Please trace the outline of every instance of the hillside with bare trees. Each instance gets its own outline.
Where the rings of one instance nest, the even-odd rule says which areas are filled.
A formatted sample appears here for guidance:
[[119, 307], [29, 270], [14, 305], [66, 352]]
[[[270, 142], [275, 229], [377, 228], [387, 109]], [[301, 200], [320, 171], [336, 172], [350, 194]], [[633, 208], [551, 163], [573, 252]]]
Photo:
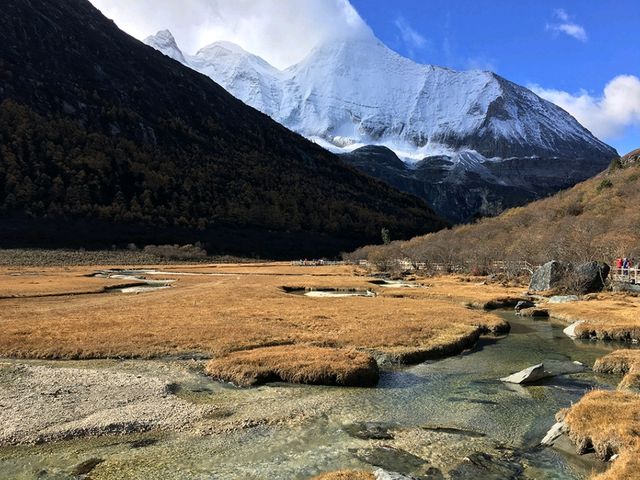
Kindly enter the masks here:
[[405, 258], [417, 263], [463, 266], [471, 270], [491, 271], [490, 266], [497, 261], [528, 262], [532, 264], [541, 264], [551, 259], [571, 261], [610, 261], [619, 256], [640, 258], [640, 160], [637, 150], [611, 163], [607, 171], [572, 188], [522, 207], [511, 209], [496, 217], [483, 219], [473, 224], [459, 226], [432, 234], [417, 237], [405, 242], [393, 242], [385, 246], [367, 246], [350, 255], [355, 259], [367, 259], [380, 265], [391, 259]]

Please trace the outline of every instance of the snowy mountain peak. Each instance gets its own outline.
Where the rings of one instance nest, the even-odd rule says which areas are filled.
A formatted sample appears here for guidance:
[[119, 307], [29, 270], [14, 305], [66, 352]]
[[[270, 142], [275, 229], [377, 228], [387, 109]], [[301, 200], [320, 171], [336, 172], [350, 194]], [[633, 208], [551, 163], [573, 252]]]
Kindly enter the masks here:
[[[289, 128], [334, 151], [350, 151], [365, 145], [383, 145], [389, 147], [404, 160], [412, 163], [434, 155], [446, 155], [456, 163], [471, 157], [478, 161], [536, 156], [548, 158], [610, 156], [614, 151], [594, 137], [566, 112], [524, 88], [486, 71], [454, 71], [447, 68], [417, 63], [391, 50], [366, 29], [357, 35], [339, 38], [318, 45], [299, 63], [281, 71], [259, 57], [230, 42], [216, 42], [202, 49], [194, 56], [187, 56], [183, 63], [207, 75], [241, 100], [265, 113]], [[161, 32], [146, 41], [175, 59], [179, 49], [168, 32]]]
[[214, 59], [225, 56], [254, 56], [235, 43], [224, 41], [217, 41], [200, 49], [196, 54], [196, 56], [204, 58]]
[[248, 52], [238, 45], [234, 43], [225, 41], [218, 41], [200, 49], [195, 56], [191, 57], [190, 61], [200, 65], [204, 68], [209, 67], [220, 67], [224, 65], [233, 64], [247, 68], [253, 68], [262, 70], [266, 74], [275, 74], [278, 70], [260, 57]]
[[186, 60], [175, 39], [171, 32], [168, 30], [162, 30], [154, 35], [147, 37], [143, 42], [159, 51], [160, 51], [171, 58], [181, 63], [186, 64]]

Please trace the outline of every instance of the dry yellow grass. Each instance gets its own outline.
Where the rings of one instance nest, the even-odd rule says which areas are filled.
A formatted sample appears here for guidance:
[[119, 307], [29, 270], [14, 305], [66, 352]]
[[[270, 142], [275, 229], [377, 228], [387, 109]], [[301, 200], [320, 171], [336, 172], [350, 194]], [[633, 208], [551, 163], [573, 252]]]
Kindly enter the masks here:
[[402, 291], [402, 295], [425, 299], [425, 298], [453, 302], [481, 309], [489, 309], [515, 305], [518, 301], [526, 298], [526, 287], [520, 286], [507, 286], [497, 283], [487, 282], [485, 277], [475, 277], [463, 275], [444, 275], [430, 278], [418, 279], [429, 288]]
[[101, 293], [107, 288], [130, 285], [136, 282], [119, 279], [108, 279], [84, 276], [82, 271], [70, 269], [64, 273], [57, 269], [28, 270], [24, 271], [12, 269], [0, 269], [0, 298], [41, 296], [70, 295]]
[[567, 411], [564, 419], [567, 425], [570, 439], [577, 445], [579, 453], [592, 448], [601, 459], [607, 459], [612, 455], [634, 448], [638, 443], [640, 428], [640, 395], [635, 393], [619, 391], [604, 391], [596, 390], [588, 393]]
[[378, 366], [374, 358], [367, 354], [351, 350], [295, 345], [269, 347], [237, 352], [210, 361], [205, 368], [205, 372], [217, 379], [230, 382], [242, 386], [250, 386], [275, 381], [283, 381], [293, 383], [370, 387], [376, 385], [379, 377]]
[[594, 371], [601, 373], [625, 374], [617, 389], [624, 390], [636, 389], [640, 388], [640, 350], [626, 350], [617, 350], [597, 360], [594, 366]]
[[612, 352], [603, 357], [599, 358], [595, 363], [593, 369], [597, 372], [601, 373], [622, 374], [628, 373], [635, 367], [640, 366], [640, 350], [623, 349]]
[[626, 374], [616, 391], [592, 391], [587, 394], [576, 404], [562, 413], [571, 439], [577, 446], [579, 453], [592, 448], [603, 461], [615, 454], [619, 455], [610, 468], [602, 474], [595, 476], [592, 480], [616, 480], [640, 478], [640, 394], [626, 390], [640, 386], [640, 350], [624, 349], [615, 351], [597, 360], [593, 370], [600, 373]]
[[638, 480], [640, 477], [640, 448], [636, 447], [636, 448], [627, 450], [620, 454], [619, 458], [617, 458], [609, 469], [605, 472], [592, 478], [592, 480]]
[[549, 310], [551, 316], [567, 322], [582, 320], [586, 322], [576, 327], [576, 334], [584, 339], [593, 337], [603, 340], [618, 340], [627, 341], [633, 339], [640, 339], [640, 298], [618, 293], [602, 293], [595, 296], [590, 296], [589, 299], [561, 304], [545, 304], [545, 308]]
[[[217, 358], [237, 352], [281, 345], [328, 347], [343, 352], [352, 349], [387, 355], [393, 360], [408, 362], [420, 361], [426, 358], [456, 353], [471, 346], [481, 332], [499, 331], [507, 326], [497, 315], [465, 308], [459, 300], [474, 298], [472, 287], [488, 297], [495, 293], [492, 287], [474, 287], [454, 279], [442, 280], [443, 284], [429, 288], [412, 291], [374, 287], [369, 277], [353, 275], [353, 267], [300, 267], [283, 264], [259, 264], [255, 265], [225, 265], [156, 267], [168, 273], [152, 278], [176, 280], [171, 289], [135, 295], [114, 293], [76, 296], [10, 299], [0, 300], [1, 316], [0, 356], [27, 358], [63, 358], [150, 357], [197, 354]], [[312, 288], [336, 288], [375, 289], [380, 295], [374, 298], [311, 298], [284, 293], [285, 285]], [[66, 291], [92, 269], [84, 267], [72, 269], [46, 269], [46, 276], [57, 280], [47, 283], [50, 292]], [[171, 275], [169, 271], [217, 274], [223, 275]], [[465, 291], [459, 295], [454, 292], [459, 284]]]
[[345, 470], [340, 471], [332, 472], [322, 474], [315, 477], [311, 480], [375, 480], [375, 476], [370, 472], [363, 471]]

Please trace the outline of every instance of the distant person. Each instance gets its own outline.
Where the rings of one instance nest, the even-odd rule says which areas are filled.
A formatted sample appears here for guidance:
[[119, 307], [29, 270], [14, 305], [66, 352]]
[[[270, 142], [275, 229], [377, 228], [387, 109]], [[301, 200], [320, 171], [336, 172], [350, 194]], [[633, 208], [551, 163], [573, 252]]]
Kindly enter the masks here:
[[623, 261], [621, 257], [618, 257], [616, 261], [616, 269], [618, 273], [622, 273]]
[[629, 271], [629, 262], [628, 258], [624, 257], [622, 267], [623, 271], [623, 275], [628, 275]]

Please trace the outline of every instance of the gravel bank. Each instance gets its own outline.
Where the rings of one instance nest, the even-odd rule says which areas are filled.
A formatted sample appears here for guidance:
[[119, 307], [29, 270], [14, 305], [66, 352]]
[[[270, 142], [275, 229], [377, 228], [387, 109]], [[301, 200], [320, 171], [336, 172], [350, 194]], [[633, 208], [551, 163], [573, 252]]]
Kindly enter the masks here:
[[47, 442], [78, 437], [94, 437], [106, 434], [126, 434], [156, 429], [183, 430], [211, 413], [216, 408], [205, 405], [196, 405], [174, 396], [172, 384], [160, 378], [116, 371], [108, 369], [58, 368], [35, 365], [4, 363], [0, 365], [0, 446], [18, 444]]

